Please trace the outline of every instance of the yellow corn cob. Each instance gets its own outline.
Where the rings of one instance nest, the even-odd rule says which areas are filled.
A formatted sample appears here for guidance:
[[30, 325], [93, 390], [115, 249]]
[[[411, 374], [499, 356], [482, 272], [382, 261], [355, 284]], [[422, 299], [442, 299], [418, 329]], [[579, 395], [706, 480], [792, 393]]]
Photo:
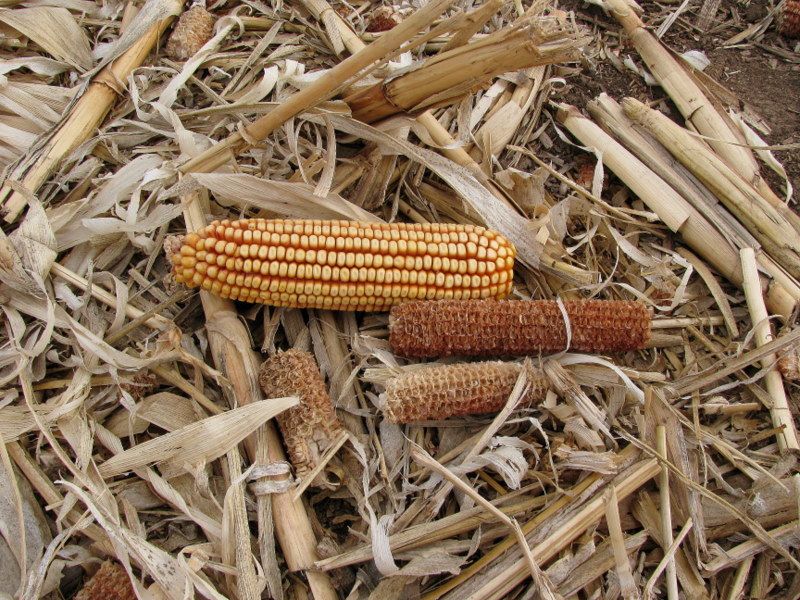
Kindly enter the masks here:
[[[277, 415], [278, 424], [291, 461], [295, 468], [296, 475], [302, 478], [317, 466], [325, 452], [337, 439], [344, 430], [336, 415], [334, 407], [314, 358], [310, 353], [293, 349], [273, 355], [262, 364], [259, 377], [260, 384], [267, 397], [299, 396], [300, 404]], [[322, 473], [311, 483], [319, 487], [329, 487]]]
[[[394, 353], [408, 357], [431, 357], [457, 355], [482, 356], [495, 356], [549, 354], [567, 349], [567, 330], [563, 313], [557, 302], [548, 300], [484, 300], [467, 302], [451, 300], [406, 303], [392, 308], [390, 319], [390, 343]], [[650, 337], [651, 317], [649, 308], [642, 302], [598, 300], [563, 301], [564, 309], [569, 319], [570, 350], [595, 353], [642, 349]]]
[[237, 221], [214, 222], [197, 232], [188, 234], [180, 251], [172, 257], [175, 276], [178, 281], [229, 299], [281, 306], [346, 310], [385, 310], [399, 302], [418, 299], [448, 299], [501, 298], [509, 294], [512, 284], [515, 249], [503, 236], [482, 227], [452, 224], [391, 224], [344, 221], [246, 219]]
[[[474, 414], [481, 414], [501, 410], [505, 405], [523, 368], [522, 364], [499, 362], [480, 362], [427, 368], [399, 376], [389, 381], [381, 399], [384, 413], [390, 423], [408, 423]], [[519, 404], [527, 405], [544, 400], [549, 384], [542, 374], [529, 368], [528, 372], [529, 388]]]
[[115, 562], [107, 561], [101, 565], [99, 570], [88, 580], [80, 591], [74, 596], [75, 600], [136, 600], [136, 596], [127, 573], [122, 566]]

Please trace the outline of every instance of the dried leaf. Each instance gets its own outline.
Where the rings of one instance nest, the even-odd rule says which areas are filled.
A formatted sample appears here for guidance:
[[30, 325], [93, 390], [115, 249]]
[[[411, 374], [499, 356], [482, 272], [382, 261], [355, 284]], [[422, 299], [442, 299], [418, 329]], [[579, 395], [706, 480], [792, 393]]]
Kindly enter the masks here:
[[40, 6], [36, 7], [0, 10], [0, 21], [12, 27], [25, 35], [38, 44], [55, 58], [65, 62], [82, 71], [88, 71], [92, 66], [94, 61], [91, 51], [89, 41], [84, 32], [67, 9], [53, 6]]
[[181, 466], [210, 461], [220, 456], [264, 423], [286, 409], [296, 405], [299, 400], [295, 397], [288, 397], [256, 402], [207, 418], [151, 440], [137, 445], [107, 460], [99, 466], [99, 471], [103, 477], [110, 477], [147, 464], [155, 464], [167, 461], [174, 465]]

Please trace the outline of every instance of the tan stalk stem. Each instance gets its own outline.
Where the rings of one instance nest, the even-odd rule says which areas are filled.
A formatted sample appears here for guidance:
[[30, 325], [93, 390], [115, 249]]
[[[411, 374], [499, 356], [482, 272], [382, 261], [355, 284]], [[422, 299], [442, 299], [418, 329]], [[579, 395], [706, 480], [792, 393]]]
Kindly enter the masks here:
[[601, 94], [587, 105], [588, 112], [599, 125], [635, 155], [693, 206], [721, 232], [736, 248], [749, 247], [757, 247], [758, 242], [739, 221], [724, 208], [714, 194], [707, 188], [687, 169], [682, 165], [656, 140], [626, 115], [620, 103], [605, 94]]
[[307, 87], [299, 91], [274, 109], [245, 128], [246, 138], [238, 131], [180, 167], [183, 173], [196, 172], [211, 172], [223, 164], [230, 158], [243, 152], [252, 147], [248, 140], [260, 141], [285, 122], [293, 117], [333, 95], [346, 81], [396, 49], [420, 31], [426, 28], [434, 19], [448, 8], [454, 0], [435, 0], [413, 14], [385, 35], [335, 66]]
[[[574, 106], [563, 106], [556, 116], [570, 132], [584, 144], [601, 150], [603, 163], [636, 193], [649, 208], [654, 211], [671, 230], [681, 234], [685, 243], [718, 270], [725, 277], [739, 287], [743, 281], [737, 250], [717, 229], [668, 184], [588, 118], [582, 116]], [[797, 300], [777, 281], [771, 285], [764, 279], [761, 284], [768, 288], [767, 297], [768, 308], [774, 313], [789, 316], [792, 312]]]
[[[551, 532], [546, 539], [536, 545], [533, 549], [533, 555], [539, 564], [544, 564], [572, 542], [594, 523], [598, 522], [605, 514], [606, 499], [600, 494], [587, 503], [568, 521]], [[506, 598], [510, 591], [526, 579], [527, 566], [524, 559], [519, 559], [507, 569], [488, 581], [469, 596], [469, 600]], [[613, 484], [617, 498], [623, 499], [638, 489], [658, 474], [661, 469], [655, 459], [649, 459], [638, 463], [628, 470], [617, 480]]]
[[642, 21], [624, 0], [608, 0], [612, 13], [630, 37], [641, 57], [647, 64], [651, 72], [677, 106], [682, 115], [701, 133], [717, 141], [710, 142], [716, 153], [730, 164], [747, 180], [754, 184], [760, 178], [756, 161], [749, 150], [735, 144], [744, 141], [736, 135], [730, 122], [717, 111], [702, 91], [683, 68], [654, 35], [645, 29]]
[[347, 24], [345, 20], [324, 0], [302, 0], [302, 4], [309, 10], [314, 17], [324, 25], [327, 34], [332, 47], [337, 55], [341, 54], [345, 48], [352, 54], [356, 53], [364, 47], [364, 43], [360, 39]]
[[587, 40], [554, 23], [550, 25], [547, 21], [527, 21], [463, 46], [439, 54], [416, 69], [380, 83], [345, 98], [352, 110], [354, 118], [371, 123], [400, 112], [419, 112], [426, 109], [449, 104], [477, 87], [482, 87], [487, 80], [500, 74], [534, 66], [573, 60], [579, 47]]
[[[781, 374], [774, 365], [778, 358], [774, 353], [763, 357], [761, 361], [762, 368], [771, 368], [764, 377], [767, 390], [772, 399], [773, 403], [770, 409], [773, 425], [777, 428], [784, 428], [777, 436], [777, 441], [781, 452], [800, 449], [797, 432], [786, 395]], [[744, 290], [753, 325], [755, 329], [755, 340], [758, 347], [763, 346], [773, 340], [769, 318], [761, 290], [758, 278], [757, 266], [752, 249], [742, 249], [740, 253], [744, 278]]]
[[632, 573], [625, 545], [619, 510], [619, 502], [614, 485], [610, 487], [603, 495], [605, 505], [605, 516], [615, 560], [615, 566], [621, 594], [626, 600], [638, 597], [637, 588]]
[[[669, 548], [673, 545], [672, 513], [670, 495], [669, 470], [665, 463], [661, 468], [659, 480], [660, 507], [662, 539], [661, 544], [664, 550], [666, 559]], [[677, 573], [675, 559], [671, 555], [666, 563], [666, 574], [667, 594], [668, 600], [679, 600], [678, 595]], [[664, 461], [668, 460], [666, 427], [658, 424], [656, 431], [657, 452]]]
[[[21, 163], [7, 179], [18, 182], [35, 195], [40, 187], [59, 167], [64, 159], [82, 143], [93, 135], [117, 100], [125, 91], [124, 84], [131, 72], [142, 64], [172, 20], [171, 16], [153, 25], [135, 44], [97, 75], [83, 94], [72, 107], [69, 114], [42, 148], [32, 164]], [[16, 191], [6, 182], [0, 189], [0, 201], [6, 213], [5, 220], [10, 223], [15, 221], [27, 204], [26, 196]]]
[[501, 522], [509, 528], [514, 536], [526, 560], [530, 573], [545, 598], [553, 598], [552, 585], [541, 571], [532, 554], [524, 534], [517, 521], [509, 517], [485, 499], [472, 488], [435, 460], [426, 452], [418, 446], [413, 446], [411, 454], [413, 459], [419, 464], [441, 475], [453, 486], [459, 489], [492, 514]]
[[[713, 559], [704, 565], [704, 571], [713, 574], [732, 567], [766, 550], [768, 546], [759, 538], [751, 538], [736, 546], [726, 549], [724, 554]], [[795, 520], [782, 526], [769, 530], [768, 535], [779, 544], [788, 546], [789, 540], [794, 540], [800, 531], [800, 521]]]
[[474, 35], [478, 33], [494, 14], [502, 8], [505, 0], [487, 0], [484, 4], [480, 6], [475, 10], [466, 15], [465, 22], [463, 26], [458, 30], [454, 32], [452, 36], [443, 49], [444, 52], [462, 46], [471, 40]]
[[[595, 495], [593, 499], [578, 508], [569, 520], [553, 530], [550, 535], [533, 549], [534, 558], [541, 564], [545, 563], [584, 531], [592, 523], [598, 521], [603, 515], [604, 508], [602, 496]], [[538, 528], [543, 526], [567, 512], [571, 499], [578, 497], [591, 487], [597, 485], [603, 478], [600, 474], [594, 474], [573, 487], [568, 494], [562, 496], [522, 526], [524, 533], [529, 535]], [[423, 596], [423, 600], [434, 600], [459, 586], [489, 565], [502, 558], [515, 543], [514, 538], [508, 538], [496, 545], [458, 575], [432, 593]], [[624, 498], [654, 477], [660, 471], [657, 463], [654, 459], [639, 462], [614, 479], [613, 483], [617, 488], [618, 497]], [[496, 578], [484, 584], [483, 589], [488, 593], [501, 594], [524, 580], [527, 567], [524, 559], [520, 559]], [[621, 464], [636, 456], [637, 450], [634, 446], [630, 445], [617, 454]], [[482, 593], [474, 597], [491, 597]]]
[[[727, 595], [725, 600], [737, 600], [744, 597], [745, 589], [748, 581], [748, 577], [754, 558], [750, 557], [740, 563], [736, 570], [735, 576], [732, 581]], [[750, 596], [754, 598], [763, 597], [754, 593]]]
[[632, 98], [626, 98], [621, 102], [627, 115], [640, 123], [686, 167], [710, 188], [724, 205], [730, 210], [776, 261], [794, 277], [800, 277], [800, 235], [786, 215], [788, 207], [779, 210], [770, 205], [756, 189], [740, 176], [691, 133], [661, 113]]
[[[481, 507], [474, 508], [441, 518], [436, 521], [410, 527], [390, 536], [389, 542], [392, 552], [397, 553], [422, 547], [475, 530], [485, 524], [494, 522], [493, 514], [486, 511]], [[374, 555], [371, 543], [338, 555], [318, 561], [317, 567], [326, 571], [371, 560]], [[545, 505], [547, 496], [530, 497], [530, 488], [525, 501], [498, 507], [504, 514], [515, 517]], [[509, 502], [506, 495], [492, 501], [495, 505], [500, 502]]]
[[[682, 528], [677, 537], [664, 550], [664, 556], [656, 568], [645, 586], [643, 596], [645, 600], [651, 600], [653, 597], [652, 590], [656, 581], [661, 574], [666, 568], [667, 572], [668, 598], [678, 600], [677, 576], [673, 574], [674, 580], [670, 581], [669, 569], [671, 565], [674, 572], [675, 565], [675, 554], [678, 550], [683, 540], [693, 527], [693, 522], [690, 517]], [[670, 531], [670, 539], [672, 535]], [[673, 592], [676, 596], [672, 596]]]

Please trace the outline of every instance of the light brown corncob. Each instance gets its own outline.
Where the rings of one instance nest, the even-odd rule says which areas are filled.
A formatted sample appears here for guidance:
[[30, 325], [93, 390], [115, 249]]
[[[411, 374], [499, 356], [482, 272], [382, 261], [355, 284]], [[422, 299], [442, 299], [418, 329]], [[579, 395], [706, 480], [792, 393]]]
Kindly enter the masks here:
[[[408, 357], [430, 357], [456, 355], [491, 356], [548, 354], [565, 350], [567, 346], [567, 332], [562, 312], [556, 301], [540, 300], [499, 300], [459, 301], [444, 300], [406, 303], [392, 308], [389, 325], [391, 347], [395, 354]], [[571, 337], [569, 350], [584, 352], [605, 352], [641, 349], [650, 338], [651, 314], [646, 305], [638, 302], [595, 300], [563, 301], [570, 325]]]
[[[389, 381], [382, 397], [382, 408], [388, 420], [393, 423], [407, 423], [498, 411], [504, 407], [523, 368], [522, 364], [497, 362], [472, 363], [448, 365], [424, 369], [399, 376]], [[519, 404], [524, 406], [544, 400], [549, 384], [542, 374], [529, 369], [529, 388]]]
[[776, 366], [785, 379], [791, 381], [795, 381], [800, 380], [800, 350], [797, 348], [791, 348], [781, 354]]
[[786, 0], [777, 18], [777, 31], [787, 37], [800, 38], [800, 0]]
[[195, 4], [181, 15], [166, 46], [167, 55], [176, 60], [185, 60], [191, 57], [212, 37], [215, 20], [214, 16], [203, 7]]
[[224, 298], [282, 306], [347, 310], [383, 310], [406, 300], [444, 298], [470, 299], [507, 296], [512, 286], [515, 249], [503, 236], [478, 226], [450, 224], [367, 223], [344, 221], [246, 219], [237, 221], [214, 222], [197, 232], [187, 235], [180, 252], [172, 257], [176, 279], [190, 286], [198, 286]]
[[83, 587], [75, 596], [74, 600], [136, 600], [136, 596], [127, 573], [123, 567], [116, 562], [106, 561], [101, 566], [99, 570], [87, 581]]
[[[316, 467], [327, 449], [333, 444], [344, 430], [336, 415], [334, 407], [314, 358], [310, 353], [293, 349], [273, 355], [260, 366], [259, 382], [267, 397], [299, 396], [300, 404], [277, 415], [277, 420], [290, 460], [295, 468], [296, 475], [301, 478]], [[312, 483], [320, 488], [328, 485], [321, 473]]]

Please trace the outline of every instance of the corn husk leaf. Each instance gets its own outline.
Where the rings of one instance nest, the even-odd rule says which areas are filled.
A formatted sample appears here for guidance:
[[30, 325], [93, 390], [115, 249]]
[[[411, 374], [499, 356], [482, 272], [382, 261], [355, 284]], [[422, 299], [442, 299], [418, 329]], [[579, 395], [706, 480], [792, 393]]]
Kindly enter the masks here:
[[104, 477], [110, 477], [147, 464], [155, 464], [167, 461], [174, 465], [180, 466], [210, 461], [220, 456], [233, 446], [237, 444], [265, 422], [281, 412], [297, 404], [297, 398], [290, 397], [257, 402], [193, 423], [182, 428], [131, 448], [111, 458], [100, 465], [99, 470]]
[[29, 573], [52, 538], [46, 519], [29, 483], [24, 477], [20, 477], [18, 471], [7, 469], [11, 465], [4, 460], [0, 460], [0, 593], [13, 596], [22, 588], [24, 581], [21, 575]]
[[0, 10], [0, 21], [22, 33], [38, 44], [56, 59], [67, 63], [82, 72], [90, 69], [94, 63], [88, 38], [67, 9], [60, 7], [40, 6], [36, 7]]
[[337, 194], [330, 194], [321, 197], [314, 194], [315, 188], [308, 184], [264, 180], [253, 176], [236, 174], [198, 173], [190, 177], [213, 193], [224, 206], [235, 206], [241, 209], [253, 207], [268, 211], [277, 217], [300, 218], [319, 218], [348, 219], [373, 222], [377, 220], [374, 215], [352, 204]]

